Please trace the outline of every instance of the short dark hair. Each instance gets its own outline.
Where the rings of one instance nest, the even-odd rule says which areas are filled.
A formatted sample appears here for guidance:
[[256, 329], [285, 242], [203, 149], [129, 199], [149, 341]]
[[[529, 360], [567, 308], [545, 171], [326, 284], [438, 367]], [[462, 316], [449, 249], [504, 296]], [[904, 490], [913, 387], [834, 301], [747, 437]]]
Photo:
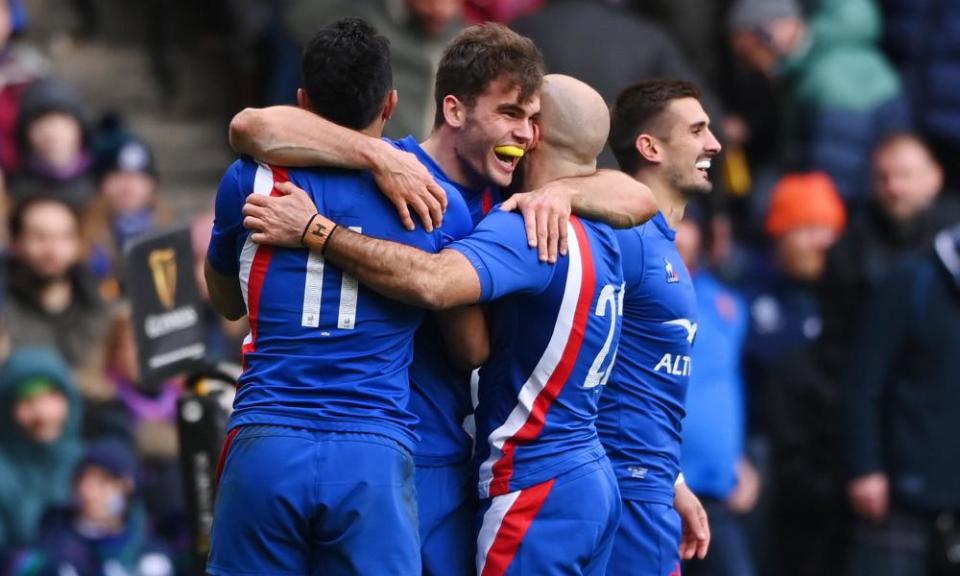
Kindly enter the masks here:
[[55, 204], [60, 205], [67, 209], [72, 216], [77, 226], [79, 233], [82, 223], [81, 211], [73, 204], [67, 200], [59, 196], [46, 193], [37, 193], [18, 200], [15, 204], [9, 220], [9, 229], [11, 238], [16, 239], [20, 237], [24, 231], [24, 223], [27, 213], [35, 206], [46, 204]]
[[302, 57], [302, 82], [314, 111], [321, 116], [339, 125], [355, 129], [364, 129], [375, 120], [393, 83], [389, 45], [389, 41], [362, 19], [346, 18], [337, 21], [323, 29], [305, 46]]
[[477, 97], [485, 91], [492, 82], [504, 76], [511, 86], [520, 88], [520, 101], [528, 100], [540, 89], [545, 71], [543, 56], [531, 39], [520, 35], [501, 24], [488, 22], [470, 27], [459, 33], [446, 47], [438, 67], [435, 85], [435, 98], [436, 110], [434, 126], [444, 123], [443, 100], [447, 95], [452, 95], [468, 105], [473, 105]]
[[642, 160], [635, 147], [635, 142], [639, 135], [654, 129], [656, 122], [672, 100], [687, 98], [701, 99], [701, 92], [695, 84], [686, 81], [673, 79], [652, 79], [641, 81], [625, 89], [618, 97], [611, 112], [611, 128], [608, 142], [623, 172], [632, 173], [638, 169]]

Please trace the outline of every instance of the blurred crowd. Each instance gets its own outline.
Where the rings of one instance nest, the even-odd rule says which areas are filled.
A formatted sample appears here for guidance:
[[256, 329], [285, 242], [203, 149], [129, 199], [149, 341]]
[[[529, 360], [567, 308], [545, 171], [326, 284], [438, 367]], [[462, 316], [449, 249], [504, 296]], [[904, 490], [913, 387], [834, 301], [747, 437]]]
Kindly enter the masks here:
[[[642, 77], [678, 77], [699, 83], [725, 156], [714, 168], [715, 193], [689, 210], [676, 239], [696, 284], [700, 315], [684, 431], [683, 472], [710, 512], [714, 543], [706, 561], [685, 565], [684, 573], [713, 575], [946, 574], [960, 562], [960, 279], [960, 3], [936, 0], [220, 0], [150, 0], [145, 47], [159, 94], [172, 98], [191, 88], [177, 83], [171, 50], [180, 41], [171, 13], [199, 10], [196, 48], [212, 35], [221, 38], [230, 79], [219, 96], [226, 118], [245, 106], [294, 103], [299, 79], [299, 47], [323, 25], [343, 16], [363, 17], [390, 39], [399, 105], [385, 135], [425, 137], [433, 120], [433, 74], [443, 46], [464, 26], [487, 19], [504, 22], [538, 43], [550, 70], [586, 80], [611, 103], [619, 92]], [[149, 143], [128, 127], [121, 110], [99, 110], [52, 73], [48, 55], [30, 43], [28, 13], [20, 0], [0, 3], [0, 204], [2, 357], [0, 373], [0, 550], [5, 574], [156, 575], [190, 572], [175, 423], [179, 378], [149, 389], [140, 385], [133, 325], [124, 285], [123, 251], [130, 241], [172, 225], [191, 225], [198, 271], [205, 256], [213, 215], [177, 215]], [[223, 322], [209, 311], [207, 348], [212, 361], [238, 361], [244, 324]], [[79, 0], [66, 7], [80, 15], [78, 35], [97, 37], [99, 3]]]

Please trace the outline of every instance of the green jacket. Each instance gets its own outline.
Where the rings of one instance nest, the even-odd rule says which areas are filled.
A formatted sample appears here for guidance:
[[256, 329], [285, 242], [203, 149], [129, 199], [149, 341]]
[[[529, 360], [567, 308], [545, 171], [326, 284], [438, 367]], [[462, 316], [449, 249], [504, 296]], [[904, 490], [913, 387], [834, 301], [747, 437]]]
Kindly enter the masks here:
[[823, 0], [820, 6], [808, 19], [808, 37], [805, 44], [782, 62], [779, 71], [789, 83], [791, 97], [795, 103], [807, 109], [820, 110], [862, 112], [870, 110], [900, 94], [901, 86], [898, 75], [882, 53], [878, 45], [882, 30], [882, 17], [873, 0]]
[[[8, 549], [28, 544], [34, 539], [44, 512], [52, 505], [64, 505], [70, 501], [74, 467], [82, 454], [82, 446], [80, 438], [81, 400], [73, 384], [68, 367], [53, 349], [26, 347], [14, 351], [0, 369], [0, 447], [0, 549]], [[18, 387], [26, 380], [42, 376], [53, 381], [68, 399], [69, 415], [61, 437], [51, 445], [39, 444], [28, 439], [12, 417]]]

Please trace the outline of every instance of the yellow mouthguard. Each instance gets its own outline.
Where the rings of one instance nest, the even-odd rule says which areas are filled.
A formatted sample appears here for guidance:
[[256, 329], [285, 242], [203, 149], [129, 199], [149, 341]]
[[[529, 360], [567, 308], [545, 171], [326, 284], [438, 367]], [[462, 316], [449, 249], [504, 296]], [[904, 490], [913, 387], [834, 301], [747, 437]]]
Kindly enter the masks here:
[[503, 145], [495, 147], [495, 153], [517, 158], [522, 158], [525, 153], [524, 149], [517, 146], [509, 145]]

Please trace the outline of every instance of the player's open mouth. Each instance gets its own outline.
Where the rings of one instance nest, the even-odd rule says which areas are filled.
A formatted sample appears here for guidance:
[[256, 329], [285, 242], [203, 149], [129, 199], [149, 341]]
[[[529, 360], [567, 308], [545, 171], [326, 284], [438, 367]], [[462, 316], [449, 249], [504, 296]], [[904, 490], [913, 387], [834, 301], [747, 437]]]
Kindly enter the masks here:
[[710, 168], [712, 163], [711, 159], [707, 158], [708, 159], [703, 159], [698, 161], [695, 166], [702, 175], [706, 177]]
[[525, 153], [524, 149], [518, 146], [512, 145], [501, 145], [494, 148], [494, 153], [498, 161], [508, 170], [513, 170]]

